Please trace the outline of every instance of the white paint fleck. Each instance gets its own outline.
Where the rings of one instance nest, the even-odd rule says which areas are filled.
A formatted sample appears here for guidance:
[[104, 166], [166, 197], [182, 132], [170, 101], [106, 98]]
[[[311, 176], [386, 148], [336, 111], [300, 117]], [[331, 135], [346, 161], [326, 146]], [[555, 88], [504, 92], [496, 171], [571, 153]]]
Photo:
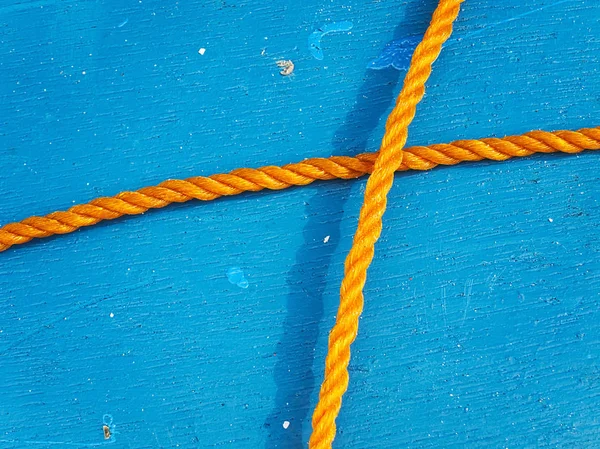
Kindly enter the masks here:
[[286, 420], [287, 421], [284, 421], [282, 425], [284, 429], [288, 429], [289, 425], [290, 427], [290, 422]]
[[200, 48], [198, 51], [198, 52], [200, 55], [204, 55], [206, 51], [206, 49], [204, 48]]
[[114, 313], [110, 312], [112, 313], [109, 314], [110, 318], [114, 318]]
[[328, 235], [324, 238], [323, 242], [325, 243], [329, 243], [328, 242], [330, 238], [330, 236]]

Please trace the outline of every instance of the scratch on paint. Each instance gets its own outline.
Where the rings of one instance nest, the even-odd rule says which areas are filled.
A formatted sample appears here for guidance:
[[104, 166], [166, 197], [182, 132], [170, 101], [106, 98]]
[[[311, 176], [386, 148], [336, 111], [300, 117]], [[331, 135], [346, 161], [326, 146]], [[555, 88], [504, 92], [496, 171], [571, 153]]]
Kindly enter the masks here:
[[[424, 307], [424, 311], [425, 323], [426, 329], [429, 333], [429, 325], [427, 315], [427, 307]], [[416, 293], [416, 290], [415, 291]]]
[[490, 274], [486, 280], [487, 284], [488, 282], [489, 292], [491, 293], [493, 292], [496, 285], [498, 285], [498, 282], [504, 272], [506, 271], [507, 267], [505, 267], [497, 274]]
[[464, 292], [464, 296], [466, 296], [466, 303], [464, 312], [461, 327], [465, 323], [469, 306], [470, 306], [470, 298], [472, 293], [473, 281], [472, 279], [468, 279], [465, 283]]
[[447, 331], [448, 326], [447, 319], [447, 315], [446, 294], [446, 287], [442, 285], [441, 290], [442, 308], [445, 328]]

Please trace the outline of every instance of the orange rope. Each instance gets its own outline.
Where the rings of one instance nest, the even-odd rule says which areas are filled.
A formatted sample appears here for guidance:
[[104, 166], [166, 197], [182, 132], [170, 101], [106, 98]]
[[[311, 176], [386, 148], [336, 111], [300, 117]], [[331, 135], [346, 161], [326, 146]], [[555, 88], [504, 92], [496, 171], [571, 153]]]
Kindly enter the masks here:
[[386, 131], [379, 154], [375, 162], [374, 169], [367, 182], [363, 204], [352, 246], [345, 263], [345, 275], [341, 285], [340, 304], [335, 325], [330, 332], [328, 352], [326, 359], [324, 380], [321, 386], [319, 400], [312, 417], [313, 431], [308, 445], [312, 449], [330, 449], [336, 433], [335, 421], [341, 407], [342, 397], [347, 389], [349, 380], [348, 366], [350, 359], [350, 346], [357, 336], [359, 318], [362, 312], [364, 303], [363, 292], [368, 268], [374, 256], [374, 246], [382, 231], [382, 219], [387, 203], [387, 195], [392, 186], [395, 172], [403, 160], [403, 150], [408, 134], [408, 127], [415, 115], [417, 105], [424, 95], [426, 82], [431, 72], [431, 66], [441, 52], [442, 45], [452, 33], [452, 25], [458, 14], [462, 0], [440, 0], [423, 39], [415, 50], [400, 94], [386, 124]]
[[[124, 215], [141, 214], [152, 208], [161, 208], [173, 202], [183, 202], [193, 199], [208, 201], [227, 195], [236, 195], [247, 191], [274, 190], [309, 184], [316, 180], [352, 179], [372, 172], [378, 153], [366, 153], [355, 157], [335, 156], [328, 158], [314, 158], [281, 167], [269, 166], [256, 169], [244, 168], [235, 170], [227, 174], [216, 174], [209, 177], [195, 177], [184, 180], [168, 180], [156, 186], [146, 187], [134, 192], [126, 191], [112, 197], [102, 197], [82, 205], [76, 205], [65, 211], [54, 212], [44, 217], [30, 217], [19, 222], [7, 224], [0, 229], [0, 251], [4, 251], [13, 245], [25, 243], [33, 239], [72, 232], [83, 226], [91, 226], [103, 220], [115, 219]], [[518, 136], [510, 136], [503, 138], [487, 138], [479, 140], [460, 140], [447, 144], [436, 144], [428, 146], [417, 146], [405, 149], [402, 162], [396, 171], [419, 170], [428, 170], [440, 165], [454, 165], [464, 161], [479, 161], [484, 159], [503, 161], [512, 157], [523, 157], [538, 153], [551, 153], [555, 152], [578, 153], [584, 150], [600, 150], [600, 127], [570, 131], [558, 131], [554, 132], [534, 131]]]
[[283, 166], [267, 166], [257, 169], [241, 168], [226, 174], [189, 178], [185, 180], [167, 180], [156, 186], [145, 187], [136, 191], [124, 191], [113, 197], [100, 197], [86, 204], [73, 206], [66, 211], [58, 211], [42, 217], [34, 216], [0, 227], [0, 252], [16, 244], [22, 244], [34, 239], [73, 232], [79, 228], [126, 215], [141, 214], [152, 208], [162, 208], [174, 202], [184, 202], [193, 199], [208, 201], [227, 195], [236, 195], [246, 191], [278, 190], [311, 183], [316, 180], [349, 179], [370, 173], [352, 247], [345, 261], [345, 272], [340, 291], [340, 304], [335, 324], [330, 333], [328, 352], [325, 363], [325, 376], [320, 390], [319, 401], [313, 414], [313, 430], [309, 443], [310, 449], [330, 449], [336, 434], [336, 421], [349, 381], [350, 348], [357, 335], [359, 318], [364, 306], [363, 288], [366, 282], [367, 271], [374, 256], [374, 247], [382, 231], [382, 218], [387, 206], [387, 195], [392, 188], [395, 171], [416, 170], [427, 170], [439, 165], [453, 165], [462, 161], [497, 160], [527, 156], [537, 152], [548, 153], [554, 152], [579, 153], [585, 149], [600, 150], [600, 127], [556, 132], [533, 131], [520, 136], [474, 140], [461, 140], [448, 144], [404, 148], [408, 135], [408, 128], [416, 113], [416, 107], [425, 94], [425, 84], [431, 73], [433, 63], [439, 55], [443, 44], [450, 36], [463, 0], [440, 0], [422, 41], [416, 48], [400, 94], [386, 124], [386, 130], [380, 151], [376, 153], [366, 153], [355, 157], [339, 156], [307, 159], [302, 162]]

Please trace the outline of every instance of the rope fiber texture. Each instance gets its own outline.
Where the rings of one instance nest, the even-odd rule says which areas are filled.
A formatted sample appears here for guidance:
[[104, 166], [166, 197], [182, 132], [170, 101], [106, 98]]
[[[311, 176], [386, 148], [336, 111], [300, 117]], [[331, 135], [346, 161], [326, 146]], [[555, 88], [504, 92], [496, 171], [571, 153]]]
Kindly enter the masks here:
[[[246, 168], [238, 169], [226, 174], [217, 174], [207, 177], [195, 177], [184, 180], [168, 180], [156, 186], [146, 187], [136, 191], [125, 191], [113, 197], [100, 197], [86, 204], [76, 205], [65, 211], [58, 211], [42, 217], [34, 216], [15, 223], [10, 223], [0, 228], [0, 251], [4, 251], [13, 245], [26, 243], [32, 239], [73, 232], [81, 227], [127, 215], [141, 214], [152, 208], [161, 208], [175, 202], [184, 202], [194, 199], [209, 201], [224, 196], [266, 189], [276, 190], [309, 184], [317, 180], [353, 179], [372, 172], [378, 153], [365, 153], [355, 157], [335, 156], [328, 158], [314, 158], [280, 167], [268, 166], [256, 169]], [[478, 140], [460, 140], [447, 144], [436, 144], [428, 146], [417, 146], [405, 149], [402, 160], [397, 171], [428, 170], [440, 165], [454, 165], [464, 161], [479, 161], [485, 159], [497, 161], [503, 161], [513, 157], [523, 157], [538, 153], [548, 153], [561, 152], [574, 154], [587, 150], [600, 150], [600, 127], [568, 131], [533, 131], [523, 135], [500, 138], [486, 138]]]
[[343, 396], [347, 389], [349, 381], [348, 367], [350, 359], [350, 347], [357, 335], [359, 319], [364, 305], [363, 289], [366, 282], [367, 271], [374, 255], [374, 246], [381, 233], [383, 216], [387, 203], [387, 195], [392, 186], [395, 172], [403, 161], [404, 155], [403, 149], [408, 136], [408, 127], [416, 113], [416, 107], [424, 95], [426, 82], [430, 75], [433, 63], [439, 55], [443, 44], [452, 33], [452, 25], [458, 14], [462, 0], [440, 0], [422, 40], [416, 48], [395, 106], [387, 120], [382, 145], [366, 185], [364, 197], [352, 246], [345, 262], [344, 276], [340, 291], [340, 303], [336, 320], [329, 336], [328, 351], [325, 363], [325, 373], [317, 405], [312, 416], [313, 429], [309, 442], [309, 449], [330, 449], [336, 433], [335, 421], [340, 410]]

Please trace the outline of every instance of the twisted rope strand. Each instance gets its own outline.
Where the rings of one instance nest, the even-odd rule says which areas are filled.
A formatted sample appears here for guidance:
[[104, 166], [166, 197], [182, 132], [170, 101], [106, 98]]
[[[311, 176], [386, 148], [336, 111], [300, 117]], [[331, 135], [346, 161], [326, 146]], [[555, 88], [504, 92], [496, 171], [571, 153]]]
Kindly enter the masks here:
[[330, 449], [336, 433], [335, 421], [341, 407], [342, 397], [347, 389], [349, 380], [348, 366], [350, 359], [350, 347], [357, 335], [359, 318], [362, 312], [364, 303], [363, 292], [368, 268], [374, 256], [374, 246], [381, 233], [383, 216], [387, 203], [387, 195], [392, 186], [395, 172], [403, 162], [404, 156], [403, 148], [408, 136], [408, 127], [416, 113], [416, 107], [425, 93], [425, 84], [431, 72], [432, 65], [439, 55], [443, 44], [452, 33], [452, 25], [458, 14], [462, 0], [440, 0], [423, 39], [415, 50], [401, 91], [394, 108], [388, 118], [381, 148], [366, 186], [364, 198], [352, 247], [345, 261], [345, 270], [340, 292], [340, 304], [335, 324], [330, 333], [328, 351], [325, 363], [325, 375], [320, 391], [319, 400], [312, 417], [313, 431], [308, 445], [312, 449]]
[[[227, 195], [235, 195], [246, 191], [274, 190], [309, 184], [316, 180], [353, 179], [372, 172], [378, 153], [365, 153], [355, 157], [335, 156], [328, 158], [314, 158], [281, 167], [244, 168], [235, 170], [227, 174], [216, 174], [209, 177], [196, 177], [185, 180], [167, 180], [157, 186], [143, 188], [137, 191], [126, 191], [115, 196], [98, 198], [87, 204], [76, 205], [65, 211], [58, 211], [42, 217], [31, 217], [16, 223], [9, 223], [0, 229], [0, 251], [4, 251], [13, 245], [26, 243], [32, 239], [73, 232], [81, 227], [93, 225], [103, 220], [112, 220], [126, 214], [133, 215], [143, 213], [149, 209], [165, 207], [173, 202], [183, 202], [193, 199], [208, 201]], [[418, 170], [428, 170], [440, 165], [455, 165], [462, 161], [477, 161], [485, 159], [501, 161], [514, 157], [528, 156], [535, 153], [550, 153], [555, 152], [578, 153], [584, 150], [600, 150], [600, 127], [581, 129], [577, 131], [559, 131], [553, 132], [533, 131], [520, 136], [510, 136], [503, 138], [487, 138], [479, 140], [461, 140], [446, 144], [436, 144], [428, 146], [417, 146], [405, 149], [402, 161], [397, 171]]]

